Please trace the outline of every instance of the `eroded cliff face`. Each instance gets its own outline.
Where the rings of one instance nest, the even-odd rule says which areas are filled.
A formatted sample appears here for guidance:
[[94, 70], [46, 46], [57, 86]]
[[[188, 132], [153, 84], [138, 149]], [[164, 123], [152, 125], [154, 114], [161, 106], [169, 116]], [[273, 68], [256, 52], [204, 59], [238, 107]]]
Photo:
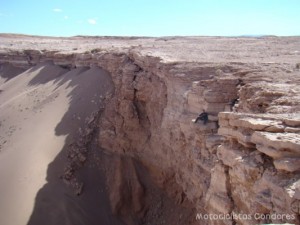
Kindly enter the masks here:
[[[149, 168], [158, 184], [180, 203], [186, 200], [191, 201], [198, 211], [219, 214], [251, 215], [251, 219], [239, 218], [223, 221], [217, 220], [208, 222], [212, 224], [252, 224], [260, 222], [282, 222], [299, 223], [299, 200], [297, 196], [299, 191], [299, 151], [300, 147], [299, 124], [299, 88], [297, 84], [286, 84], [272, 80], [268, 82], [260, 82], [250, 76], [245, 77], [243, 68], [230, 65], [202, 65], [192, 70], [185, 64], [186, 68], [175, 65], [176, 72], [168, 66], [157, 66], [152, 69], [142, 64], [140, 59], [132, 59], [124, 66], [123, 74], [127, 75], [119, 90], [108, 105], [101, 120], [101, 127], [106, 127], [100, 133], [100, 145], [108, 151], [112, 150], [122, 154], [128, 154], [142, 161]], [[191, 121], [204, 109], [209, 115], [209, 121], [206, 125], [199, 123], [195, 124]], [[170, 183], [175, 180], [179, 187], [174, 194]], [[278, 215], [271, 218], [263, 215]]]
[[[114, 93], [110, 96], [106, 96], [107, 100], [99, 121], [98, 146], [106, 152], [130, 158], [128, 163], [118, 159], [112, 166], [116, 179], [111, 181], [114, 188], [110, 197], [113, 210], [122, 216], [127, 223], [138, 222], [128, 214], [138, 214], [138, 218], [145, 216], [144, 197], [146, 191], [141, 183], [138, 173], [139, 167], [130, 161], [137, 161], [147, 168], [156, 184], [178, 203], [192, 207], [199, 213], [246, 215], [251, 215], [250, 219], [236, 216], [221, 220], [209, 220], [193, 221], [197, 224], [250, 224], [272, 222], [280, 222], [299, 223], [300, 187], [299, 159], [300, 153], [300, 104], [299, 71], [293, 61], [281, 63], [267, 62], [256, 63], [250, 62], [167, 62], [157, 57], [146, 55], [137, 49], [131, 49], [124, 51], [115, 51], [109, 52], [100, 50], [83, 53], [73, 53], [31, 50], [5, 52], [0, 55], [1, 63], [7, 62], [17, 66], [27, 67], [42, 61], [51, 60], [56, 64], [69, 69], [82, 66], [97, 66], [109, 71], [114, 85]], [[192, 122], [204, 110], [209, 114], [209, 120], [207, 124]], [[125, 175], [131, 177], [127, 191], [121, 191], [126, 185]], [[271, 217], [262, 215], [276, 215]]]

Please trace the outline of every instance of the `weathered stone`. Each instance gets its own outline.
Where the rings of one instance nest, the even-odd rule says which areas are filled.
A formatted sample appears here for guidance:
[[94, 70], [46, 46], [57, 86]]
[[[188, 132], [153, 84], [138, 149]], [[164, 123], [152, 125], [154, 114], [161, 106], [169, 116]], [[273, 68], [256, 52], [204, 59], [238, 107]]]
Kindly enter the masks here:
[[217, 155], [220, 160], [222, 160], [223, 163], [228, 166], [233, 167], [240, 162], [243, 162], [243, 157], [246, 154], [238, 150], [235, 150], [229, 147], [224, 147], [226, 146], [222, 145], [218, 147], [217, 151]]
[[243, 132], [238, 130], [230, 129], [232, 128], [221, 127], [220, 129], [219, 127], [218, 134], [221, 135], [222, 135], [230, 137], [237, 139], [237, 141], [244, 145], [251, 144], [251, 135], [243, 134]]
[[224, 119], [220, 118], [219, 121], [219, 125], [222, 127], [229, 127], [230, 125], [229, 124], [229, 120]]
[[229, 120], [229, 116], [233, 113], [227, 112], [220, 112], [218, 115], [221, 121], [223, 119]]
[[293, 172], [298, 171], [300, 170], [300, 158], [284, 158], [280, 159], [274, 160], [274, 165], [276, 169], [280, 170], [284, 170], [289, 172]]
[[242, 118], [234, 120], [230, 119], [229, 122], [231, 126], [236, 126], [240, 127], [249, 128], [253, 130], [261, 131], [266, 129], [266, 128], [271, 126], [273, 125], [277, 125], [277, 123], [271, 120], [265, 120], [258, 118], [249, 118], [245, 117], [247, 118]]
[[[271, 170], [266, 170], [263, 175], [261, 179], [258, 181], [254, 187], [254, 190], [257, 194], [257, 198], [258, 202], [268, 210], [272, 209], [273, 213], [288, 213], [292, 214], [294, 213], [291, 206], [293, 201], [292, 197], [293, 197], [295, 193], [297, 180], [295, 181], [292, 174], [285, 174], [275, 173]], [[288, 221], [291, 222], [293, 221]]]
[[298, 155], [294, 152], [283, 150], [277, 149], [273, 147], [261, 145], [262, 144], [257, 144], [256, 146], [257, 150], [275, 159], [283, 158], [284, 157], [289, 157], [296, 156]]
[[284, 123], [289, 126], [295, 127], [299, 127], [300, 125], [300, 117], [296, 119], [284, 119]]
[[285, 126], [279, 125], [273, 125], [271, 126], [266, 128], [263, 130], [270, 132], [284, 132]]
[[300, 154], [300, 134], [288, 133], [275, 133], [261, 132], [255, 131], [251, 138], [251, 141], [256, 144], [259, 144], [272, 147], [276, 149], [288, 149], [297, 153], [298, 154]]
[[202, 112], [203, 108], [204, 101], [200, 98], [199, 99], [199, 95], [198, 93], [190, 92], [187, 94], [187, 98], [188, 108], [189, 112], [197, 114], [200, 114]]
[[206, 147], [209, 149], [213, 148], [214, 146], [219, 145], [224, 141], [224, 138], [222, 136], [218, 135], [211, 135], [207, 137], [206, 140]]
[[225, 104], [213, 103], [209, 103], [205, 102], [204, 107], [205, 111], [209, 113], [217, 113], [224, 110]]
[[203, 95], [205, 101], [211, 103], [222, 103], [227, 102], [229, 101], [228, 97], [227, 97], [221, 92], [216, 92], [212, 90], [208, 90], [204, 92]]
[[300, 133], [300, 128], [286, 127], [284, 130], [284, 132], [295, 133]]
[[226, 169], [223, 165], [219, 164], [217, 164], [214, 168], [212, 172], [212, 174], [210, 186], [207, 193], [205, 197], [206, 199], [206, 204], [205, 208], [211, 212], [218, 213], [227, 213], [231, 212], [233, 205], [228, 195], [228, 189], [227, 185], [229, 177], [226, 174]]

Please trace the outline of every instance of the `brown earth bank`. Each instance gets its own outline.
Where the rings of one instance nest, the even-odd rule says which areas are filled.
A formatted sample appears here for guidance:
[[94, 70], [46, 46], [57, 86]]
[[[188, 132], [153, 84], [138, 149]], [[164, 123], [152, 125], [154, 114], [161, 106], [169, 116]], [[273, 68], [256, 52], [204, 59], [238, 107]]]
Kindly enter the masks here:
[[[300, 37], [171, 37], [151, 38], [129, 37], [84, 37], [60, 38], [2, 34], [0, 45], [0, 224], [10, 225], [27, 224], [179, 224], [244, 224], [283, 223], [299, 224], [300, 216]], [[208, 115], [207, 123], [193, 121], [204, 109]]]

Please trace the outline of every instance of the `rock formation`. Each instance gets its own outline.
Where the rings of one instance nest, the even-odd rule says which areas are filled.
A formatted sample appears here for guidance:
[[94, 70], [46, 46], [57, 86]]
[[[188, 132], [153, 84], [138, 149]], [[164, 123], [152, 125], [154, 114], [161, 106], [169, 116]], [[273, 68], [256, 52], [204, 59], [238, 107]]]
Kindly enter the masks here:
[[[118, 155], [122, 158], [114, 160], [114, 178], [111, 182], [110, 202], [114, 212], [120, 215], [125, 223], [132, 224], [138, 223], [136, 219], [145, 217], [145, 204], [143, 197], [147, 191], [140, 180], [135, 162], [142, 164], [149, 172], [154, 183], [179, 204], [185, 204], [195, 209], [197, 213], [235, 215], [223, 220], [196, 220], [196, 213], [194, 224], [250, 224], [271, 222], [300, 224], [300, 85], [300, 71], [297, 65], [300, 53], [300, 38], [290, 38], [265, 37], [257, 38], [206, 38], [196, 37], [155, 39], [151, 38], [105, 38], [97, 37], [51, 38], [3, 35], [0, 47], [0, 61], [2, 70], [8, 65], [17, 69], [27, 69], [42, 62], [51, 60], [54, 64], [70, 70], [81, 67], [100, 67], [110, 74], [114, 87], [114, 93], [110, 96], [106, 96], [106, 102], [98, 122], [99, 129], [96, 134], [98, 145], [105, 153]], [[192, 122], [204, 109], [208, 113], [210, 121], [206, 124]], [[82, 155], [80, 160], [85, 161], [87, 156]]]

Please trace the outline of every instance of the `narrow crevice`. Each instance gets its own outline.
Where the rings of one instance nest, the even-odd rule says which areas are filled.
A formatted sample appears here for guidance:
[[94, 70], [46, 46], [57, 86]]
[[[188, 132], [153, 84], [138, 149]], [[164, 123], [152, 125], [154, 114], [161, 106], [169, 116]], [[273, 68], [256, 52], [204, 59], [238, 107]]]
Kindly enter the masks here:
[[[230, 200], [232, 204], [232, 208], [228, 210], [231, 212], [228, 214], [232, 215], [233, 213], [234, 208], [235, 206], [233, 196], [232, 198], [231, 185], [229, 171], [230, 167], [223, 164], [223, 165], [225, 169], [224, 171], [226, 176], [226, 189], [227, 195]], [[236, 225], [237, 223], [238, 222], [233, 219], [235, 218], [232, 218], [233, 225]]]

